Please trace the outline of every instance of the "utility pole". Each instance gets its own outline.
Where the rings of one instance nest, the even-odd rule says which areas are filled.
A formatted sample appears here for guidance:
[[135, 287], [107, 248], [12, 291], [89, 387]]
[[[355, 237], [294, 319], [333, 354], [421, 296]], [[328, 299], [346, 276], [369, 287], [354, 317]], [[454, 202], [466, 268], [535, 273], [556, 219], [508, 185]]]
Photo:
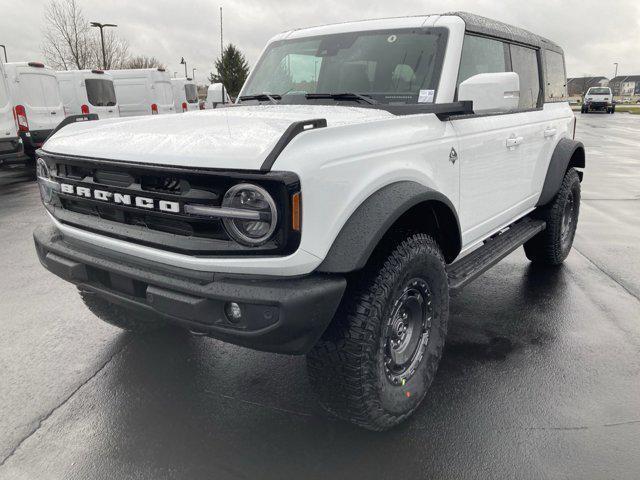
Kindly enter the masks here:
[[188, 76], [187, 69], [187, 63], [184, 58], [183, 56], [181, 59], [180, 65], [181, 64], [185, 65], [184, 66], [185, 72], [185, 78], [189, 77]]
[[103, 70], [107, 70], [106, 58], [105, 51], [105, 45], [104, 40], [103, 29], [109, 27], [117, 27], [117, 25], [113, 24], [104, 24], [97, 22], [90, 22], [90, 27], [95, 27], [100, 29], [101, 43], [102, 48], [103, 64]]
[[5, 64], [6, 63], [8, 63], [6, 49], [5, 45], [0, 45], [4, 51]]
[[220, 38], [221, 60], [221, 68], [219, 73], [222, 84], [222, 104], [225, 104], [225, 90], [223, 74], [224, 68], [224, 55], [223, 32], [223, 24], [222, 5], [220, 8]]

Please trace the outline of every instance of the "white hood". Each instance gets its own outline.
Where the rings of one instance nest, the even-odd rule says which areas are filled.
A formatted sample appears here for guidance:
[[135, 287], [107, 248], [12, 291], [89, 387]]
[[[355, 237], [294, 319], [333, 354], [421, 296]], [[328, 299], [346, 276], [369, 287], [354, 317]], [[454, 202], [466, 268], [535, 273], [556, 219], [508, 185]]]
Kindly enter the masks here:
[[86, 157], [176, 166], [257, 170], [286, 129], [294, 122], [313, 119], [326, 119], [329, 127], [386, 119], [394, 115], [382, 110], [340, 106], [280, 105], [257, 105], [253, 106], [239, 106], [171, 115], [122, 118], [79, 123], [66, 126], [47, 141], [43, 148], [46, 152]]

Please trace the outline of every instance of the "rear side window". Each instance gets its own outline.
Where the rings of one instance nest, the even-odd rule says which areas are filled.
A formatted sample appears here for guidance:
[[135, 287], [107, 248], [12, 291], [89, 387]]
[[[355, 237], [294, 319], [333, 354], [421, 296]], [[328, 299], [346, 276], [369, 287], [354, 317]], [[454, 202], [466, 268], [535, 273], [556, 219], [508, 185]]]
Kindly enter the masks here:
[[546, 84], [545, 89], [545, 100], [550, 102], [566, 100], [567, 96], [565, 67], [563, 56], [559, 53], [547, 50], [545, 52], [545, 80]]
[[112, 80], [98, 79], [86, 79], [85, 82], [88, 100], [91, 105], [99, 107], [106, 106], [116, 106], [116, 96], [114, 86]]
[[475, 75], [483, 73], [498, 73], [507, 71], [507, 64], [505, 52], [505, 43], [496, 40], [467, 34], [464, 39], [457, 85]]
[[520, 89], [520, 94], [519, 109], [532, 109], [537, 108], [540, 89], [540, 82], [537, 50], [517, 45], [510, 45], [512, 70], [519, 75]]
[[186, 84], [185, 87], [185, 93], [187, 102], [192, 104], [198, 102], [197, 88], [196, 85], [192, 84]]

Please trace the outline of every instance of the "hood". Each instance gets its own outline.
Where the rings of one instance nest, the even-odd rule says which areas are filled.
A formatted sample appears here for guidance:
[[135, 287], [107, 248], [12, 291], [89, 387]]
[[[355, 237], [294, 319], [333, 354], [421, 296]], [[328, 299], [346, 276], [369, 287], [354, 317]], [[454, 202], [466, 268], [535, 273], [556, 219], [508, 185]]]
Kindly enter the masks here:
[[42, 149], [51, 153], [105, 159], [175, 166], [257, 170], [285, 131], [293, 122], [315, 119], [326, 119], [329, 128], [344, 125], [367, 122], [389, 118], [392, 114], [384, 110], [339, 106], [285, 105], [256, 105], [252, 106], [239, 106], [177, 114], [113, 119], [72, 124], [62, 129], [46, 142]]

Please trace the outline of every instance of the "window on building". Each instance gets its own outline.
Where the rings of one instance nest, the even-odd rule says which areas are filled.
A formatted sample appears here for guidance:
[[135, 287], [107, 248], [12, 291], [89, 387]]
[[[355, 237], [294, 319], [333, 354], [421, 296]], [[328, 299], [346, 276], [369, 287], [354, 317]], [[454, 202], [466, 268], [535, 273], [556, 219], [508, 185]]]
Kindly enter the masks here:
[[533, 49], [516, 45], [510, 45], [512, 70], [519, 75], [520, 91], [519, 109], [532, 109], [537, 107], [540, 88], [539, 68], [537, 51]]
[[545, 101], [554, 101], [565, 100], [567, 96], [566, 87], [566, 78], [564, 61], [564, 57], [559, 53], [547, 50], [545, 52], [545, 80], [546, 84], [545, 89]]

